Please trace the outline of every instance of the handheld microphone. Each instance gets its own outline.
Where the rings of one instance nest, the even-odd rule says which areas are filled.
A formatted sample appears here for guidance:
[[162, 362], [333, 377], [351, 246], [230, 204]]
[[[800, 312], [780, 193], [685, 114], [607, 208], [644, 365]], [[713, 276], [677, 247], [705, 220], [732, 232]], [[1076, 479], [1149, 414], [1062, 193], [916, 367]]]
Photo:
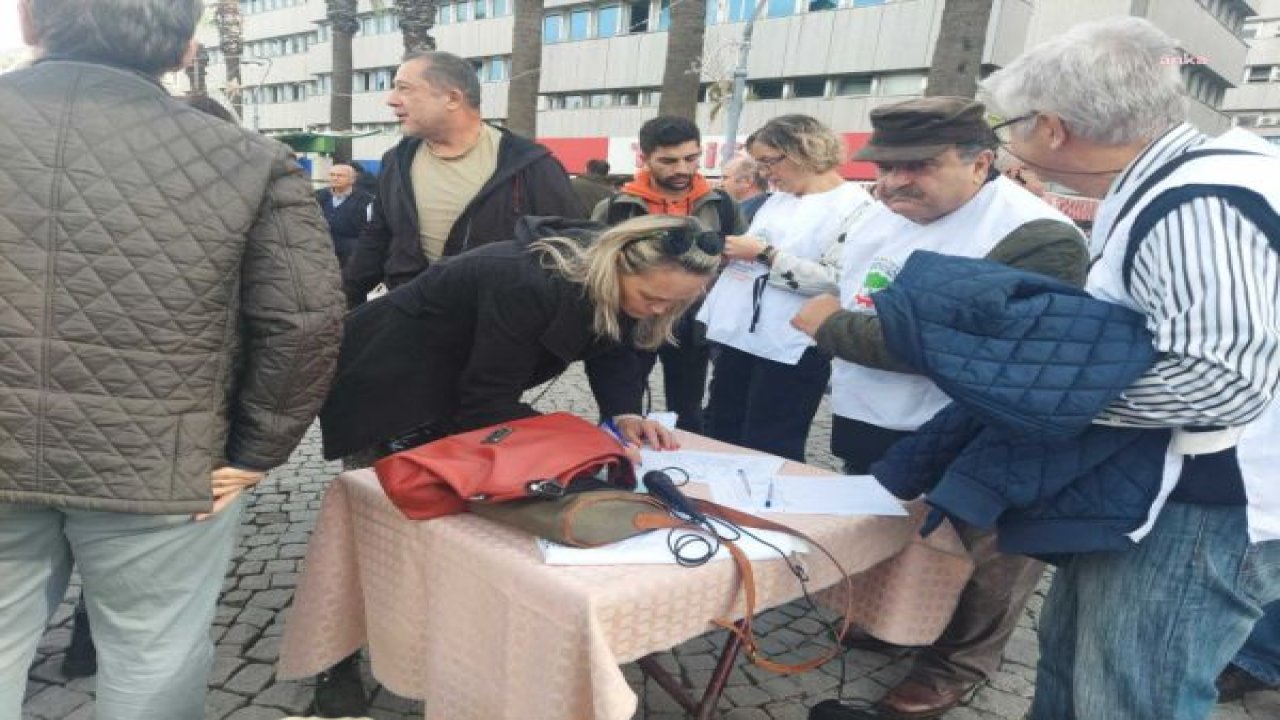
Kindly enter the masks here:
[[659, 469], [644, 473], [643, 482], [649, 493], [661, 501], [671, 510], [691, 520], [702, 522], [706, 522], [706, 518], [686, 495], [676, 487], [669, 475]]

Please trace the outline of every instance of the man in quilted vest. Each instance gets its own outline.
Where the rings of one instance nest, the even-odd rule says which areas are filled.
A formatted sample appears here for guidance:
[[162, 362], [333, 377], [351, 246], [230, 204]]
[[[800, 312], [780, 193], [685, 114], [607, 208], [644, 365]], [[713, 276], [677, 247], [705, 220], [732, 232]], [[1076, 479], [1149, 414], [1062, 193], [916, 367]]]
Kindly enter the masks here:
[[0, 475], [0, 720], [20, 719], [27, 672], [46, 623], [65, 592], [73, 562], [78, 568], [99, 654], [95, 716], [101, 720], [199, 720], [213, 658], [209, 629], [233, 548], [245, 490], [287, 459], [322, 404], [335, 359], [344, 304], [324, 219], [287, 147], [170, 98], [158, 81], [159, 75], [182, 67], [194, 53], [193, 35], [204, 8], [201, 0], [20, 0], [22, 28], [39, 59], [28, 68], [0, 76], [0, 155], [8, 159], [0, 173]]

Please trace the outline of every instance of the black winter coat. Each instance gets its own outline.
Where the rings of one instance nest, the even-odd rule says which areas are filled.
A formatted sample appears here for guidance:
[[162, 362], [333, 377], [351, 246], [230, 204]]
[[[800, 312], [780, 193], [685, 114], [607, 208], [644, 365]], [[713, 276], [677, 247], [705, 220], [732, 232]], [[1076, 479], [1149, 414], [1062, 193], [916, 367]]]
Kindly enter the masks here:
[[[451, 228], [442, 255], [451, 256], [484, 244], [512, 239], [516, 221], [524, 215], [585, 218], [564, 169], [547, 148], [503, 129], [494, 173], [463, 210]], [[430, 264], [421, 247], [419, 224], [411, 173], [412, 162], [423, 140], [408, 136], [384, 154], [372, 219], [344, 270], [344, 286], [350, 303], [357, 306], [380, 281], [392, 289], [414, 278]]]
[[321, 414], [325, 456], [331, 459], [355, 452], [427, 424], [439, 433], [459, 432], [536, 414], [520, 397], [526, 391], [555, 377], [574, 361], [585, 359], [589, 378], [602, 414], [640, 413], [645, 375], [634, 351], [597, 337], [592, 330], [592, 307], [581, 287], [543, 268], [525, 240], [489, 244], [434, 265], [407, 284], [355, 309], [348, 317], [333, 389]]
[[352, 252], [360, 235], [368, 224], [368, 207], [374, 200], [374, 196], [357, 188], [352, 189], [346, 200], [336, 207], [333, 206], [333, 195], [331, 189], [325, 188], [315, 192], [315, 197], [328, 223], [335, 254], [344, 261]]

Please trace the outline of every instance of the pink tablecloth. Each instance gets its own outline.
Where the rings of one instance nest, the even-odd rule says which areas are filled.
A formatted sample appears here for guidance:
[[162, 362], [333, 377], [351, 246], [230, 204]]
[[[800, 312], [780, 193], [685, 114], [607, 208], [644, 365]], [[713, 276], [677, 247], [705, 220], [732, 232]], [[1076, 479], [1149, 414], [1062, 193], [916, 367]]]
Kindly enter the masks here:
[[[294, 678], [316, 674], [363, 645], [368, 645], [374, 675], [393, 692], [409, 698], [425, 698], [427, 720], [623, 720], [633, 716], [638, 701], [618, 666], [707, 633], [710, 619], [741, 614], [736, 573], [732, 562], [716, 562], [695, 569], [673, 566], [546, 567], [530, 535], [466, 514], [417, 523], [407, 519], [388, 501], [371, 470], [340, 474], [326, 495], [284, 635], [279, 669], [281, 677]], [[971, 566], [954, 534], [945, 526], [924, 542], [916, 535], [920, 512], [910, 518], [791, 516], [784, 519], [827, 546], [856, 577], [858, 621], [883, 639], [904, 644], [930, 643], [946, 624]], [[800, 588], [780, 560], [754, 563], [761, 610], [796, 599]], [[807, 557], [813, 588], [833, 586], [839, 573], [812, 553]], [[790, 463], [783, 473], [821, 473], [817, 469]], [[686, 445], [710, 447], [711, 441], [687, 439]]]

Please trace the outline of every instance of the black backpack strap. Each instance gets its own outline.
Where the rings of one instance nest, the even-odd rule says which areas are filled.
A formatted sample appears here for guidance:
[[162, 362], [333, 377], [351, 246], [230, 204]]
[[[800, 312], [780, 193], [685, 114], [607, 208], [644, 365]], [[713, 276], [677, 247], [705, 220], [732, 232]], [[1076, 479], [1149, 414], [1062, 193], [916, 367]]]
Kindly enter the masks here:
[[1280, 215], [1260, 193], [1243, 187], [1224, 185], [1198, 184], [1175, 187], [1161, 193], [1140, 211], [1131, 227], [1122, 267], [1122, 275], [1127, 291], [1130, 287], [1134, 260], [1143, 240], [1158, 223], [1181, 206], [1199, 198], [1220, 198], [1238, 211], [1265, 234], [1273, 250], [1280, 255]]
[[609, 197], [604, 220], [604, 224], [610, 228], [632, 217], [628, 205], [619, 205], [616, 201], [621, 193], [615, 193]]
[[716, 194], [718, 219], [720, 227], [715, 230], [723, 235], [735, 234], [737, 230], [736, 224], [737, 217], [736, 206], [731, 197], [723, 189], [717, 188], [711, 191]]

